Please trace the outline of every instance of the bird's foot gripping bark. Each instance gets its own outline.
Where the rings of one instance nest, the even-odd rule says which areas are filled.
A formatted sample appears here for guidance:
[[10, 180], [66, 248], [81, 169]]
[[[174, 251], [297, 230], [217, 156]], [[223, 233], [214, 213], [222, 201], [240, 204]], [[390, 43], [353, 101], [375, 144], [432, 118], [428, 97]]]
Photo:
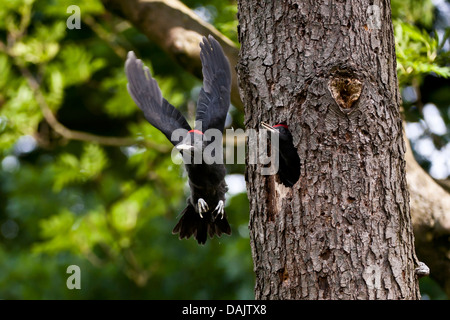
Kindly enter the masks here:
[[224, 215], [224, 204], [223, 200], [220, 200], [214, 211], [217, 211], [217, 215], [221, 214], [221, 219], [223, 219]]
[[209, 207], [205, 200], [201, 198], [199, 198], [197, 203], [198, 211], [199, 214], [202, 219], [203, 217], [202, 213], [206, 213], [209, 209]]

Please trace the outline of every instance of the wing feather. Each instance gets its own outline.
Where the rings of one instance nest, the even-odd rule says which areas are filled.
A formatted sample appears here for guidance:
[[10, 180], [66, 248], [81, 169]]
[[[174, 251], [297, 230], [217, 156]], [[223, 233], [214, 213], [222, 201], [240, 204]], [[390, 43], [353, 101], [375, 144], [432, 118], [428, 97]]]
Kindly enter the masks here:
[[175, 145], [181, 141], [171, 141], [172, 132], [177, 129], [182, 128], [187, 130], [191, 129], [183, 115], [163, 97], [160, 89], [155, 79], [151, 75], [148, 67], [144, 66], [141, 60], [136, 58], [134, 52], [130, 51], [125, 64], [125, 70], [128, 80], [127, 88], [130, 95], [138, 107], [142, 110], [147, 121], [159, 130]]

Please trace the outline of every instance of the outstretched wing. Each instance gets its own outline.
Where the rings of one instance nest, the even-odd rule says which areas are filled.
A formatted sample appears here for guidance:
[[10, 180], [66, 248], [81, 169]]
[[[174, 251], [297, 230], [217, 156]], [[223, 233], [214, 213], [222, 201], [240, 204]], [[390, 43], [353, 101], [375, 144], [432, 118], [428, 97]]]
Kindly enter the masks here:
[[147, 121], [162, 132], [167, 138], [170, 141], [175, 145], [182, 141], [171, 141], [172, 132], [177, 129], [182, 128], [189, 130], [191, 129], [183, 115], [172, 105], [168, 101], [162, 97], [161, 91], [155, 79], [152, 78], [148, 67], [144, 67], [142, 61], [136, 58], [134, 52], [129, 51], [125, 65], [125, 70], [128, 80], [127, 88], [129, 93], [139, 108], [142, 110]]
[[219, 43], [209, 34], [208, 38], [204, 37], [200, 45], [201, 49], [200, 56], [202, 64], [203, 80], [203, 88], [201, 89], [197, 105], [196, 120], [196, 129], [200, 130], [203, 132], [210, 128], [218, 129], [223, 132], [226, 117], [230, 104], [231, 78], [230, 65]]

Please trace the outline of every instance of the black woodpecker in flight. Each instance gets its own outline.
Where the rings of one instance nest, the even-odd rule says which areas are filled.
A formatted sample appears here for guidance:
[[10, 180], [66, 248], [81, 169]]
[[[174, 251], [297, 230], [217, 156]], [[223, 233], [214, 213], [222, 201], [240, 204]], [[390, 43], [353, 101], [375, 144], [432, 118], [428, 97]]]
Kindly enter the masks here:
[[[213, 142], [208, 138], [207, 129], [213, 129], [217, 132], [223, 133], [226, 116], [230, 105], [231, 76], [229, 63], [219, 43], [210, 35], [207, 39], [205, 36], [200, 44], [201, 49], [200, 56], [202, 64], [203, 80], [203, 86], [198, 97], [195, 125], [193, 130], [182, 114], [163, 97], [156, 80], [152, 78], [148, 68], [143, 66], [142, 60], [136, 58], [134, 52], [129, 52], [125, 65], [125, 70], [128, 80], [128, 91], [138, 107], [142, 110], [147, 121], [162, 132], [182, 154], [184, 162], [188, 175], [191, 194], [187, 201], [187, 207], [181, 212], [181, 217], [171, 233], [179, 235], [179, 239], [188, 238], [193, 235], [199, 244], [205, 244], [208, 234], [211, 239], [214, 235], [221, 236], [222, 233], [231, 234], [231, 229], [224, 209], [225, 195], [227, 188], [225, 180], [226, 171], [223, 161], [205, 161], [209, 153], [203, 151]], [[184, 129], [184, 136], [172, 138], [172, 133], [178, 129]], [[222, 155], [222, 141], [219, 148], [213, 149], [212, 156]], [[203, 158], [200, 162], [195, 160], [195, 155], [203, 153]]]
[[268, 123], [261, 122], [261, 126], [266, 129], [278, 135], [279, 140], [278, 151], [276, 148], [274, 151], [279, 153], [279, 167], [277, 173], [279, 177], [281, 182], [287, 187], [291, 187], [298, 181], [300, 174], [300, 160], [296, 149], [293, 144], [293, 138], [286, 124], [277, 124], [271, 127]]

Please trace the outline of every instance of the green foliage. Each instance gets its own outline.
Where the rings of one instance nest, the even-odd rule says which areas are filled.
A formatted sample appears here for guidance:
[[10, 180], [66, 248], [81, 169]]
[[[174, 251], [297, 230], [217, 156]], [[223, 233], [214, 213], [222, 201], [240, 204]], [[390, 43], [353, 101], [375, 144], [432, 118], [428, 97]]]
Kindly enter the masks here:
[[432, 0], [392, 0], [391, 3], [392, 17], [407, 24], [412, 25], [417, 25], [422, 28], [431, 29], [434, 18], [434, 8]]
[[450, 35], [448, 31], [445, 37], [440, 42], [436, 32], [434, 37], [430, 36], [426, 31], [422, 30], [415, 26], [395, 20], [394, 25], [396, 43], [397, 67], [400, 85], [405, 86], [411, 84], [412, 79], [421, 79], [426, 75], [432, 73], [445, 78], [450, 77], [450, 67], [443, 65], [449, 56], [449, 52], [443, 53], [439, 52]]
[[106, 217], [102, 212], [94, 211], [81, 216], [77, 216], [72, 212], [64, 208], [61, 213], [52, 215], [50, 218], [40, 221], [41, 238], [48, 240], [35, 244], [32, 248], [32, 253], [40, 253], [44, 252], [54, 254], [67, 250], [75, 254], [80, 254], [89, 256], [93, 247], [99, 243], [111, 243], [111, 236], [107, 228]]
[[35, 8], [35, 12], [42, 14], [43, 17], [50, 18], [62, 19], [65, 21], [69, 15], [67, 11], [68, 6], [76, 5], [82, 9], [82, 14], [91, 15], [100, 15], [104, 13], [105, 9], [100, 1], [82, 0], [77, 0], [76, 2], [72, 0], [51, 0], [47, 1], [37, 1]]
[[128, 94], [126, 86], [127, 82], [126, 76], [122, 70], [118, 70], [112, 77], [105, 79], [101, 85], [103, 90], [107, 91], [111, 94], [110, 98], [107, 100], [104, 106], [105, 112], [109, 115], [113, 117], [127, 117], [131, 115], [136, 112], [136, 108], [135, 104], [131, 103], [131, 98]]
[[36, 130], [38, 124], [42, 117], [32, 91], [22, 79], [11, 77], [9, 81], [5, 84], [4, 95], [5, 100], [3, 107], [0, 111], [0, 116], [2, 120], [2, 125], [3, 129], [0, 138], [0, 150], [5, 151], [12, 147], [13, 145], [20, 136], [28, 134], [33, 134]]
[[36, 32], [24, 37], [18, 41], [14, 43], [11, 49], [11, 53], [19, 62], [36, 64], [45, 63], [53, 59], [59, 51], [60, 47], [58, 42], [64, 34], [65, 26], [64, 22], [56, 22], [55, 24], [49, 27], [45, 26], [36, 26]]
[[[0, 12], [0, 30], [8, 30], [12, 33], [16, 33], [21, 31], [22, 28], [28, 24], [31, 17], [31, 9], [33, 4], [36, 0], [3, 0], [2, 3], [2, 9]], [[21, 16], [23, 18], [20, 22], [17, 18], [17, 16]]]

